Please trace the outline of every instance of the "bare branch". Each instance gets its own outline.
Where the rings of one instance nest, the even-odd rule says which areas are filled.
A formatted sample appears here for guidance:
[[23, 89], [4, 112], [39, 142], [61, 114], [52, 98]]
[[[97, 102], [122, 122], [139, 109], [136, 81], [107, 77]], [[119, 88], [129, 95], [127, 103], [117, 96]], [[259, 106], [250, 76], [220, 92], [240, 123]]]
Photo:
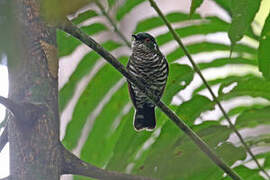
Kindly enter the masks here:
[[12, 177], [8, 176], [4, 178], [0, 178], [0, 180], [11, 180], [11, 178]]
[[110, 171], [102, 169], [90, 164], [83, 161], [70, 152], [61, 144], [62, 160], [62, 169], [61, 174], [69, 174], [80, 175], [93, 178], [97, 178], [103, 180], [155, 180], [150, 178], [132, 175], [120, 173], [118, 172]]
[[123, 75], [131, 82], [137, 86], [141, 91], [147, 95], [149, 99], [150, 99], [181, 129], [186, 133], [203, 152], [218, 166], [231, 177], [236, 180], [240, 180], [241, 178], [215, 154], [205, 142], [194, 132], [172, 111], [152, 93], [141, 81], [137, 79], [130, 73], [126, 69], [117, 59], [108, 52], [99, 44], [86, 34], [78, 28], [71, 23], [70, 21], [66, 20], [59, 28], [77, 38], [83, 42], [95, 51], [100, 55], [108, 62], [113, 66]]
[[22, 125], [29, 126], [31, 127], [42, 114], [41, 112], [43, 112], [48, 109], [42, 104], [37, 104], [26, 102], [14, 103], [11, 99], [0, 96], [0, 103], [2, 104], [14, 115], [15, 119], [20, 120], [17, 122], [21, 122]]
[[7, 125], [4, 129], [4, 130], [1, 135], [0, 138], [0, 152], [1, 152], [3, 148], [4, 148], [8, 141], [8, 128]]
[[249, 147], [245, 142], [243, 138], [230, 119], [228, 115], [216, 96], [215, 95], [207, 81], [204, 77], [202, 73], [197, 65], [184, 45], [180, 38], [171, 25], [160, 9], [157, 5], [154, 0], [149, 0], [150, 4], [167, 26], [172, 35], [184, 52], [185, 54], [188, 58], [193, 67], [194, 71], [196, 71], [200, 77], [210, 93], [215, 102], [218, 106], [224, 116], [229, 124], [231, 129], [235, 132], [238, 137], [240, 141], [243, 145], [246, 151], [250, 154], [252, 158], [255, 162], [258, 168], [270, 179], [270, 177], [269, 175], [259, 163], [255, 156], [252, 152]]
[[17, 104], [11, 100], [2, 96], [0, 96], [0, 103], [6, 107], [11, 113], [13, 113], [14, 116], [17, 112], [18, 115], [18, 104]]

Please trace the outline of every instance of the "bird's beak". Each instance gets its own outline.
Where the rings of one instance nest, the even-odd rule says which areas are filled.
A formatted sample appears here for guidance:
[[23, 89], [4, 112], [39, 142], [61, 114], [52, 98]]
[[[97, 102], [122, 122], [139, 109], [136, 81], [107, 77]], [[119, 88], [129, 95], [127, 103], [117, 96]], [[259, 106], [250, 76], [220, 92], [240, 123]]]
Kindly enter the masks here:
[[137, 40], [137, 36], [134, 34], [132, 34], [132, 37], [136, 39], [134, 40]]

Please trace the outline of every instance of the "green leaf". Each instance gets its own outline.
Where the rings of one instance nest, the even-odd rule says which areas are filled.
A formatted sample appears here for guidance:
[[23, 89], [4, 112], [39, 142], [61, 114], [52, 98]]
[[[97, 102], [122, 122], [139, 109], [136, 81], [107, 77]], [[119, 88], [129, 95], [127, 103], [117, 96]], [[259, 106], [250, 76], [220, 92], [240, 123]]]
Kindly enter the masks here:
[[249, 65], [257, 65], [257, 61], [249, 59], [247, 59], [240, 57], [236, 57], [238, 58], [219, 58], [212, 61], [211, 62], [201, 63], [198, 64], [199, 68], [202, 70], [210, 68], [213, 68], [222, 67], [229, 64], [241, 64], [246, 65], [244, 64]]
[[[219, 96], [219, 99], [226, 100], [234, 97], [241, 96], [261, 97], [270, 100], [270, 82], [265, 80], [265, 79], [253, 76], [247, 76], [243, 77], [226, 82], [227, 83], [222, 83], [220, 87], [218, 92]], [[224, 93], [224, 88], [234, 83], [238, 83], [237, 84], [230, 92], [227, 93]]]
[[[229, 48], [230, 47], [224, 44], [207, 42], [203, 42], [199, 43], [193, 44], [186, 46], [189, 51], [190, 54], [196, 54], [200, 52], [208, 52], [223, 51], [227, 51]], [[174, 61], [179, 59], [185, 55], [181, 48], [178, 48], [174, 50], [174, 51], [167, 55], [167, 58], [169, 62], [174, 62]], [[234, 48], [235, 53], [236, 52], [243, 53], [247, 53], [256, 54], [257, 50], [250, 47], [244, 45], [236, 44]]]
[[[238, 173], [242, 179], [247, 180], [264, 180], [264, 178], [263, 177], [259, 175], [259, 170], [257, 169], [250, 169], [242, 165], [239, 166], [233, 169], [234, 171], [235, 169], [236, 173]], [[227, 176], [227, 177], [223, 179], [225, 180], [231, 180], [231, 178]]]
[[[94, 65], [100, 57], [96, 52], [92, 51], [83, 57], [83, 58], [77, 66], [76, 68], [70, 77], [67, 83], [60, 89], [59, 96], [59, 106], [60, 112], [62, 112], [72, 97], [75, 91], [75, 89], [80, 80], [89, 73]], [[109, 51], [115, 50], [121, 46], [120, 44], [113, 41], [108, 41], [104, 43], [103, 42], [102, 46]]]
[[231, 10], [232, 12], [232, 21], [231, 26], [228, 33], [229, 37], [231, 41], [232, 46], [234, 46], [236, 42], [240, 40], [244, 35], [254, 18], [256, 14], [259, 9], [261, 0], [232, 0]]
[[[136, 29], [134, 32], [135, 33], [141, 32], [145, 32], [158, 27], [163, 26], [164, 26], [164, 22], [162, 20], [159, 16], [154, 16], [156, 17], [152, 17], [145, 19], [144, 19], [137, 24]], [[202, 18], [198, 15], [197, 14], [192, 17], [191, 18], [188, 14], [177, 12], [173, 12], [168, 14], [167, 13], [166, 17], [170, 23], [183, 22], [181, 21], [200, 19]]]
[[103, 31], [107, 30], [107, 27], [103, 24], [99, 23], [95, 23], [87, 26], [80, 27], [82, 28], [80, 29], [89, 35], [92, 35], [100, 32]]
[[[199, 35], [203, 34], [204, 35], [212, 33], [221, 32], [226, 32], [229, 26], [229, 24], [222, 20], [216, 17], [208, 17], [204, 19], [198, 24], [194, 24], [187, 26], [175, 29], [176, 32], [181, 38], [194, 35]], [[170, 33], [171, 32], [167, 32], [156, 37], [156, 39], [159, 45], [162, 45], [172, 40], [173, 40], [173, 38]]]
[[[66, 134], [63, 140], [63, 142], [68, 149], [72, 149], [77, 145], [79, 137], [81, 136], [81, 132], [86, 122], [88, 117], [94, 109], [104, 97], [113, 86], [121, 79], [121, 75], [113, 68], [108, 64], [107, 64], [99, 70], [99, 71], [88, 84], [87, 86], [81, 95], [74, 109], [72, 116], [72, 118], [67, 127]], [[110, 76], [107, 75], [109, 74]]]
[[270, 14], [269, 14], [265, 22], [260, 39], [260, 43], [258, 53], [258, 57], [259, 69], [262, 73], [265, 78], [269, 80], [270, 80], [270, 52], [269, 54], [270, 46]]
[[247, 110], [240, 114], [237, 118], [236, 123], [236, 127], [239, 128], [244, 128], [248, 127], [250, 128], [255, 127], [259, 125], [266, 124], [270, 124], [270, 106], [267, 106], [267, 107], [255, 109], [256, 108], [248, 110]]
[[128, 1], [124, 1], [123, 5], [120, 7], [119, 7], [116, 15], [116, 19], [119, 21], [128, 13], [136, 6], [145, 1], [143, 0], [133, 0], [135, 1], [131, 0], [133, 1], [126, 0]]
[[[245, 106], [237, 106], [234, 108], [230, 109], [227, 113], [227, 114], [229, 117], [242, 113], [243, 111], [247, 111], [248, 110], [262, 108], [266, 106], [262, 104], [251, 104], [253, 105]], [[225, 117], [223, 116], [219, 118], [219, 121], [221, 121], [225, 119]]]
[[194, 121], [199, 117], [202, 112], [214, 109], [215, 103], [211, 101], [211, 100], [204, 96], [199, 95], [195, 95], [189, 100], [183, 103], [178, 107], [177, 112], [177, 113], [181, 119], [185, 121], [188, 125], [193, 125]]
[[152, 132], [145, 131], [137, 132], [134, 130], [133, 125], [133, 115], [134, 111], [131, 111], [131, 112], [127, 114], [123, 120], [125, 124], [121, 133], [120, 137], [116, 143], [115, 147], [113, 151], [113, 154], [106, 167], [106, 169], [118, 171], [122, 172], [126, 172], [125, 171], [129, 163], [131, 163], [134, 159], [137, 153], [142, 147], [145, 141], [151, 136]]
[[64, 32], [60, 30], [57, 30], [57, 38], [58, 52], [58, 56], [60, 57], [65, 56], [72, 53], [77, 46], [81, 44], [81, 42], [77, 39]]
[[[201, 152], [197, 147], [187, 136], [183, 135], [171, 121], [167, 121], [165, 125], [164, 125], [158, 138], [152, 146], [148, 156], [144, 162], [144, 164], [138, 168], [133, 170], [134, 173], [166, 180], [173, 180], [177, 179], [186, 180], [195, 179], [193, 180], [207, 179], [212, 180], [221, 179], [223, 172], [211, 162], [204, 153]], [[217, 150], [218, 154], [228, 163], [231, 165], [237, 160], [244, 159], [246, 155], [242, 148], [236, 148], [232, 145], [228, 143], [224, 143], [219, 146], [217, 145], [221, 142], [225, 142], [231, 132], [229, 128], [219, 125], [215, 122], [204, 122], [203, 124], [194, 126], [193, 128], [212, 148]]]
[[200, 7], [203, 2], [203, 0], [192, 0], [192, 2], [190, 8], [190, 16], [193, 15], [193, 14], [196, 10], [199, 6]]
[[194, 73], [192, 69], [188, 66], [174, 63], [175, 64], [171, 64], [169, 68], [169, 75], [167, 84], [164, 95], [163, 99], [165, 103], [170, 103], [174, 95], [175, 95], [181, 90], [182, 90], [188, 86], [193, 79]]
[[90, 18], [98, 16], [98, 14], [93, 10], [90, 10], [86, 11], [82, 13], [81, 13], [76, 17], [72, 19], [72, 23], [76, 24], [77, 25], [85, 21], [86, 20], [90, 19]]
[[[117, 127], [113, 127], [116, 119], [119, 114], [128, 102], [129, 100], [128, 92], [127, 87], [127, 82], [124, 87], [123, 85], [113, 96], [110, 101], [102, 110], [99, 115], [94, 122], [94, 124], [83, 147], [81, 151], [81, 158], [88, 162], [90, 162], [95, 165], [99, 167], [103, 167], [112, 155], [113, 150], [120, 135], [122, 128], [113, 136], [112, 133], [112, 129], [117, 128], [119, 125]], [[132, 117], [131, 119], [126, 120], [129, 121], [133, 121]]]

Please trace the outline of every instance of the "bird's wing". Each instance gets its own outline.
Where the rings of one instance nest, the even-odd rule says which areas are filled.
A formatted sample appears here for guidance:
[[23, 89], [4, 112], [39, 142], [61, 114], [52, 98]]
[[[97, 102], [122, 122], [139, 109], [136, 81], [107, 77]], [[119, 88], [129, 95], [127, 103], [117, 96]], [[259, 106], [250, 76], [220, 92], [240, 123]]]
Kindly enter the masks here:
[[[135, 98], [135, 94], [131, 84], [128, 80], [127, 83], [128, 81], [128, 88], [130, 97], [134, 106], [137, 107], [136, 104]], [[127, 66], [127, 70], [129, 71], [130, 60], [129, 59]]]

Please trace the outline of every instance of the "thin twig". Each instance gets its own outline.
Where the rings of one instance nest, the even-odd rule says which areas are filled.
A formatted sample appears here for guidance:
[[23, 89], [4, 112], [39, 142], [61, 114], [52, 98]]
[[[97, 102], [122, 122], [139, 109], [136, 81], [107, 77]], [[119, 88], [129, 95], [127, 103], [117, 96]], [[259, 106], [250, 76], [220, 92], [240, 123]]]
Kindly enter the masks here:
[[0, 152], [1, 152], [3, 148], [4, 148], [8, 141], [8, 130], [7, 125], [4, 129], [4, 131], [2, 133], [0, 137]]
[[210, 93], [213, 99], [218, 106], [221, 111], [229, 124], [231, 129], [235, 132], [238, 137], [243, 145], [246, 151], [250, 154], [252, 158], [255, 162], [259, 169], [270, 179], [270, 177], [268, 174], [259, 163], [254, 154], [253, 154], [241, 135], [232, 122], [221, 104], [218, 99], [215, 95], [210, 86], [204, 77], [202, 73], [197, 65], [186, 48], [178, 35], [174, 30], [173, 28], [160, 9], [154, 1], [155, 0], [149, 0], [149, 1], [151, 5], [167, 26], [174, 38], [182, 49], [192, 65], [195, 72], [197, 72], [200, 77]]
[[131, 47], [131, 44], [130, 43], [126, 38], [118, 29], [116, 24], [113, 20], [108, 14], [105, 9], [99, 1], [95, 1], [97, 5], [98, 6], [102, 13], [107, 19], [113, 27], [115, 32], [119, 35], [117, 36], [121, 36], [119, 37], [125, 42], [128, 47]]
[[99, 168], [83, 161], [77, 157], [69, 151], [61, 144], [60, 143], [62, 155], [62, 163], [61, 174], [69, 174], [80, 175], [93, 178], [97, 178], [103, 180], [155, 180], [150, 178], [132, 175], [120, 173], [121, 172], [110, 171]]
[[134, 84], [154, 102], [174, 123], [187, 134], [210, 159], [225, 172], [235, 180], [240, 180], [241, 178], [228, 166], [220, 159], [218, 157], [199, 136], [195, 133], [172, 111], [151, 92], [150, 89], [146, 88], [144, 84], [139, 80], [135, 78], [132, 74], [128, 72], [124, 66], [113, 56], [108, 52], [99, 44], [95, 41], [89, 36], [77, 27], [68, 20], [63, 24], [59, 28], [77, 38], [94, 50], [113, 66], [123, 75], [131, 82]]

